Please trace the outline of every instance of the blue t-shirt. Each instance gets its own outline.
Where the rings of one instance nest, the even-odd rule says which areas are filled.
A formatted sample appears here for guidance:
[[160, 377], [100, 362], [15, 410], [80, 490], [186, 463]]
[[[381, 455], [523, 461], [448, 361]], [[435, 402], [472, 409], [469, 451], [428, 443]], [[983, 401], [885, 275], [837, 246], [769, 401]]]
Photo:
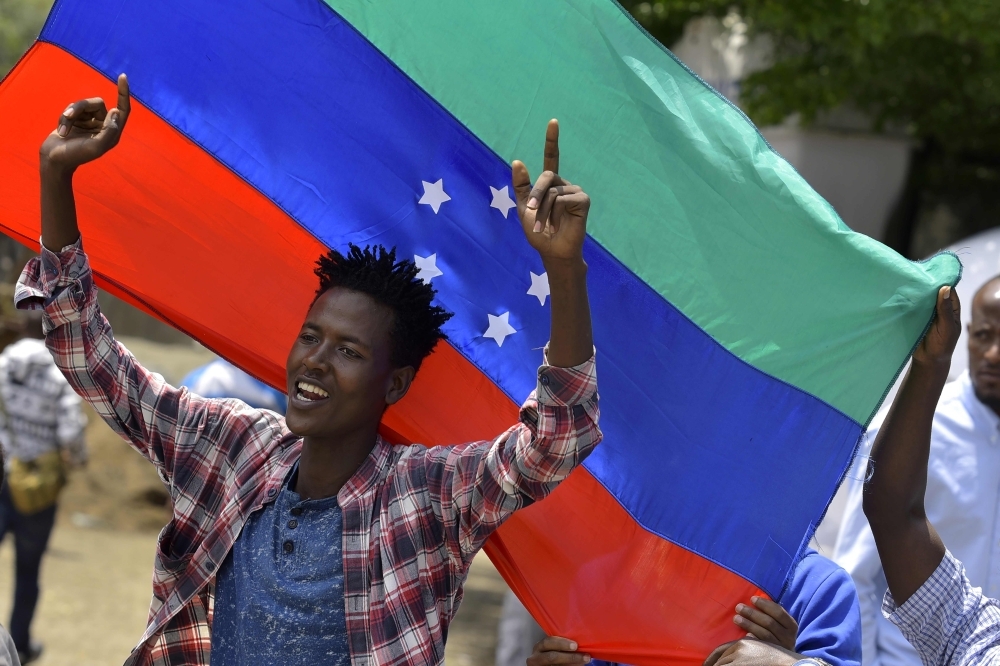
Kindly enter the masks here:
[[[860, 666], [862, 653], [861, 642], [861, 618], [857, 592], [851, 577], [837, 564], [809, 548], [795, 568], [788, 586], [777, 602], [799, 623], [795, 651], [806, 656], [820, 658], [834, 666]], [[608, 662], [593, 660], [593, 666], [610, 666]]]
[[336, 497], [304, 501], [290, 488], [297, 476], [297, 464], [275, 501], [250, 517], [217, 574], [211, 648], [211, 666], [347, 666], [350, 662], [345, 616], [342, 552], [342, 513]]

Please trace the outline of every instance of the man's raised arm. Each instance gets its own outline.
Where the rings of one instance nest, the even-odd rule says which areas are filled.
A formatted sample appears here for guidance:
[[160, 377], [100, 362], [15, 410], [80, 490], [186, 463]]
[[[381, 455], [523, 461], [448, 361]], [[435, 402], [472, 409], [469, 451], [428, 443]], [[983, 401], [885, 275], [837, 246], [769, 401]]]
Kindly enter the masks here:
[[521, 407], [519, 423], [492, 441], [467, 447], [432, 449], [426, 463], [441, 470], [433, 474], [432, 495], [440, 504], [451, 534], [459, 542], [462, 558], [469, 558], [501, 523], [515, 511], [546, 496], [578, 466], [601, 439], [594, 348], [586, 281], [587, 267], [582, 255], [590, 201], [583, 189], [558, 176], [558, 123], [552, 120], [546, 129], [544, 170], [533, 185], [524, 164], [516, 160], [511, 166], [519, 219], [530, 246], [538, 252], [548, 275], [551, 307], [551, 333], [535, 389]]
[[548, 275], [551, 304], [551, 331], [547, 354], [548, 364], [558, 367], [573, 367], [583, 363], [593, 356], [593, 336], [586, 281], [587, 267], [582, 254], [590, 205], [590, 199], [581, 187], [572, 184], [559, 176], [559, 124], [553, 119], [547, 126], [544, 154], [543, 171], [533, 187], [526, 166], [520, 161], [512, 162], [512, 176], [519, 217], [528, 242], [539, 254]]
[[943, 287], [939, 290], [935, 320], [914, 353], [910, 368], [873, 445], [871, 456], [872, 475], [865, 488], [863, 506], [874, 536], [890, 592], [898, 605], [902, 604], [916, 592], [939, 566], [945, 553], [945, 546], [926, 517], [924, 506], [932, 426], [935, 409], [949, 372], [951, 357], [961, 331], [960, 308], [957, 295], [951, 287]]
[[[101, 315], [89, 260], [84, 252], [77, 221], [73, 190], [73, 174], [77, 168], [102, 156], [119, 143], [130, 109], [128, 82], [123, 74], [118, 81], [118, 106], [108, 111], [103, 100], [96, 98], [78, 101], [65, 108], [54, 131], [45, 139], [40, 151], [42, 253], [26, 265], [14, 295], [19, 309], [42, 309], [47, 348], [70, 385], [113, 429], [156, 466], [164, 480], [172, 478], [178, 461], [188, 460], [193, 447], [211, 447], [222, 450], [226, 442], [238, 437], [242, 426], [229, 422], [237, 416], [222, 409], [209, 432], [187, 427], [198, 420], [209, 401], [167, 384], [160, 376], [146, 371], [124, 347], [115, 341], [108, 321]], [[203, 437], [188, 436], [182, 443], [177, 439], [179, 431], [201, 433]], [[270, 427], [267, 423], [255, 423], [254, 427]]]

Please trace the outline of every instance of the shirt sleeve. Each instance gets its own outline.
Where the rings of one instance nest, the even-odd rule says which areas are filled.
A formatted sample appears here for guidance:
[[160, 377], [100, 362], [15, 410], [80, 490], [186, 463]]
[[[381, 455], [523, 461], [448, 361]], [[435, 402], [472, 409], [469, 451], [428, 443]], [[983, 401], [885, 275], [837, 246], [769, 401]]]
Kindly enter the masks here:
[[947, 551], [939, 566], [923, 585], [901, 606], [896, 605], [890, 592], [886, 592], [882, 610], [886, 617], [898, 627], [918, 652], [924, 664], [931, 666], [1000, 666], [1000, 603], [984, 596], [979, 588], [972, 587], [961, 563]]
[[[207, 408], [210, 401], [167, 384], [162, 377], [143, 368], [126, 348], [114, 339], [111, 326], [100, 310], [90, 264], [79, 240], [56, 253], [42, 247], [41, 255], [30, 260], [23, 271], [15, 290], [15, 304], [20, 309], [42, 309], [46, 343], [58, 368], [76, 393], [89, 403], [107, 424], [155, 465], [164, 481], [171, 483], [178, 460], [187, 459], [195, 446], [213, 446], [224, 434], [227, 441], [239, 438], [241, 423], [226, 419], [225, 403], [220, 400], [212, 411]], [[187, 433], [182, 442], [178, 436], [180, 429]]]
[[843, 569], [837, 567], [818, 583], [796, 618], [799, 624], [795, 651], [806, 656], [819, 658], [834, 666], [860, 666], [862, 657], [862, 636], [861, 619], [857, 596], [852, 579]]
[[519, 423], [492, 441], [449, 447], [436, 447], [428, 451], [426, 474], [432, 497], [449, 532], [457, 541], [462, 559], [466, 560], [476, 553], [487, 539], [513, 512], [545, 497], [582, 462], [603, 437], [598, 425], [599, 417], [595, 355], [582, 364], [567, 369], [543, 364], [538, 371], [537, 386], [520, 408]]

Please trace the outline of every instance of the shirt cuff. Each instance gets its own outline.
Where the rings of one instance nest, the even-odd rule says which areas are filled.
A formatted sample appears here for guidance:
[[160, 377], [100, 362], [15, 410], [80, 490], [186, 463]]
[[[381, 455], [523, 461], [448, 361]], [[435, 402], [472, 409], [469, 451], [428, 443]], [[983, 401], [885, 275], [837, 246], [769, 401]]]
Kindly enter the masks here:
[[952, 594], [948, 594], [956, 589], [961, 590], [964, 573], [962, 564], [947, 550], [937, 568], [916, 592], [901, 606], [897, 606], [891, 592], [887, 590], [883, 599], [882, 608], [883, 615], [901, 630], [908, 640], [920, 634], [925, 623], [930, 619], [939, 617], [939, 608], [950, 600]]
[[589, 359], [578, 365], [567, 368], [548, 365], [548, 346], [543, 353], [544, 360], [538, 371], [536, 398], [539, 404], [551, 406], [569, 406], [587, 403], [595, 397], [597, 392], [596, 363], [596, 349]]
[[94, 287], [88, 258], [82, 249], [82, 238], [56, 253], [41, 245], [41, 256], [32, 258], [25, 267], [15, 288], [14, 300], [16, 309], [33, 310], [43, 310], [43, 330], [46, 334], [53, 329], [70, 322], [79, 320], [82, 312], [93, 297]]

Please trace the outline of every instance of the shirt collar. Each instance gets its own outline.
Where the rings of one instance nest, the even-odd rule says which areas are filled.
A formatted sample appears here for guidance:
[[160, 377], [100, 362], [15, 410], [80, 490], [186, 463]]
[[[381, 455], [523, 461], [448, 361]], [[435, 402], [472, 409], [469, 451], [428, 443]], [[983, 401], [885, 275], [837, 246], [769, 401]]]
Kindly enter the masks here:
[[383, 474], [383, 470], [388, 464], [393, 447], [380, 436], [378, 436], [375, 445], [370, 453], [358, 469], [338, 493], [338, 501], [341, 507], [351, 501], [355, 500], [371, 487]]

